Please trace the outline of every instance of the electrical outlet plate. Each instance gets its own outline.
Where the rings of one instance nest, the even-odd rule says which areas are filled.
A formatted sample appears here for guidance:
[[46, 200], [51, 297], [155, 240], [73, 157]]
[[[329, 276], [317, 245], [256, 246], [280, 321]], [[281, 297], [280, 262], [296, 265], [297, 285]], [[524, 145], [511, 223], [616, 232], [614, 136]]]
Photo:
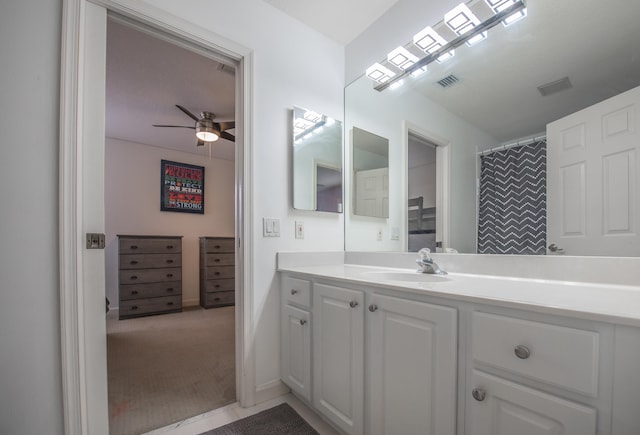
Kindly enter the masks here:
[[383, 232], [382, 228], [378, 228], [377, 233], [376, 240], [378, 241], [382, 241], [383, 239]]
[[296, 221], [295, 224], [295, 238], [298, 239], [304, 239], [304, 223], [302, 222]]

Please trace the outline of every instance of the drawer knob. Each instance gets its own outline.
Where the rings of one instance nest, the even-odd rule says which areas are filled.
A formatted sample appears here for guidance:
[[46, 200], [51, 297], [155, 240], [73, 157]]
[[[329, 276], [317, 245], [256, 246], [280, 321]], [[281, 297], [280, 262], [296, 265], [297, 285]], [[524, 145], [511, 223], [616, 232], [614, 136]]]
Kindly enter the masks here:
[[302, 319], [301, 318], [299, 322], [300, 324], [300, 325], [304, 326], [307, 322], [306, 320]]
[[349, 304], [351, 308], [355, 308], [360, 304], [356, 301], [351, 301]]
[[474, 399], [480, 402], [484, 400], [486, 396], [486, 392], [484, 389], [480, 388], [474, 388], [472, 391], [472, 395]]
[[299, 291], [295, 289], [291, 289], [291, 295], [295, 295], [299, 293]]
[[374, 312], [377, 311], [378, 308], [377, 305], [373, 304], [370, 304], [368, 308], [370, 312]]
[[514, 348], [514, 352], [517, 357], [521, 359], [527, 359], [529, 358], [531, 354], [530, 349], [526, 346], [522, 345], [518, 345]]
[[138, 261], [134, 260], [132, 260], [131, 262], [130, 260], [130, 265], [134, 265], [138, 264]]

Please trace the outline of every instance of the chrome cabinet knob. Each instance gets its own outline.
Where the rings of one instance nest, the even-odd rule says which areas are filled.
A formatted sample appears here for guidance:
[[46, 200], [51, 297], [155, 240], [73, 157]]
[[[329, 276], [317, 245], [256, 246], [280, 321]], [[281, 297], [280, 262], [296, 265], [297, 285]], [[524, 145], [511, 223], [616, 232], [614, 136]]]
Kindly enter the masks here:
[[307, 322], [306, 320], [302, 319], [299, 321], [300, 325], [304, 326]]
[[480, 402], [484, 400], [486, 396], [486, 392], [484, 389], [480, 388], [474, 388], [472, 391], [472, 395], [475, 400]]
[[355, 308], [360, 304], [356, 301], [351, 301], [349, 304], [351, 308]]
[[299, 291], [295, 289], [291, 289], [291, 295], [296, 295], [298, 292]]
[[530, 357], [531, 353], [530, 349], [526, 346], [522, 345], [518, 345], [514, 348], [514, 352], [517, 357], [521, 359], [527, 359]]
[[374, 312], [378, 309], [377, 305], [373, 304], [372, 303], [369, 307], [369, 310], [370, 312]]

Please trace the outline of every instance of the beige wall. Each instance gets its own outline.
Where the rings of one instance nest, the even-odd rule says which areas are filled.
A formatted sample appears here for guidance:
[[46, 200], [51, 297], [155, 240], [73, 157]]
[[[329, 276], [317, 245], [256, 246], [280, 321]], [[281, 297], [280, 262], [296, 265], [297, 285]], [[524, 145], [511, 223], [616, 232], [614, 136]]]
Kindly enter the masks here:
[[[183, 236], [183, 305], [197, 305], [199, 301], [199, 261], [198, 240], [199, 236], [234, 236], [234, 162], [195, 155], [142, 144], [106, 138], [105, 185], [106, 239], [106, 291], [112, 307], [118, 306], [118, 248], [117, 234], [146, 235], [174, 235]], [[205, 214], [198, 214], [160, 211], [160, 163], [162, 159], [197, 165], [205, 167]]]

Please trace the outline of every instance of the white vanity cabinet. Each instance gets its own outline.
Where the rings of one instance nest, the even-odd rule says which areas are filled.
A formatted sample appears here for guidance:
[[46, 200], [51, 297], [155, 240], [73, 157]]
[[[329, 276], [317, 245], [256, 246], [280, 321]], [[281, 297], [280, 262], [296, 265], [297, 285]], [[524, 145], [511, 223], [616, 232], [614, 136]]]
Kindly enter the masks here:
[[363, 434], [364, 381], [364, 293], [360, 291], [316, 283], [313, 287], [313, 403], [315, 408], [345, 433], [353, 435]]
[[368, 299], [367, 316], [367, 330], [369, 334], [367, 360], [369, 367], [367, 381], [368, 392], [367, 433], [374, 435], [412, 434], [429, 435], [454, 435], [456, 430], [457, 328], [457, 309], [373, 293]]
[[493, 434], [498, 435], [522, 434], [557, 435], [595, 435], [597, 431], [597, 409], [600, 380], [600, 332], [488, 313], [473, 311], [470, 320], [471, 358], [466, 390], [467, 411], [466, 434], [471, 435]]

